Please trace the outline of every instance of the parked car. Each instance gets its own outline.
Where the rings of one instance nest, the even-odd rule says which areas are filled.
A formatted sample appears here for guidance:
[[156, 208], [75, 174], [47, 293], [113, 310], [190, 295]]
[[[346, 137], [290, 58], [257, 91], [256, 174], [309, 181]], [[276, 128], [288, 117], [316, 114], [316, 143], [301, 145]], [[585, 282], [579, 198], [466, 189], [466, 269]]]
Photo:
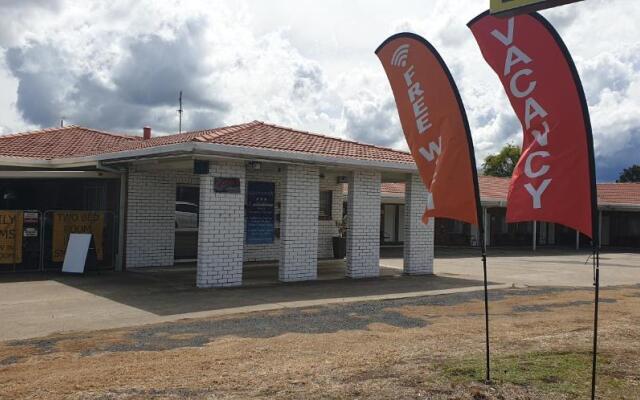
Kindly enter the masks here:
[[176, 201], [175, 221], [175, 225], [176, 229], [194, 229], [198, 227], [198, 205], [190, 202]]

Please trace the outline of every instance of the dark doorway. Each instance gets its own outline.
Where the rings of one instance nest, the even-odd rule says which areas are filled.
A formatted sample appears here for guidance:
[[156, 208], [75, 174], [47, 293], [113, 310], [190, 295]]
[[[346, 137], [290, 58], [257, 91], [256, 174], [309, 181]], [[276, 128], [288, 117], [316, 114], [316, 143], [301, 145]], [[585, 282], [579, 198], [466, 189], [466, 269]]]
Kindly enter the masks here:
[[198, 186], [184, 185], [177, 185], [176, 190], [175, 215], [175, 237], [174, 258], [181, 261], [197, 259], [198, 239], [199, 201], [200, 198]]

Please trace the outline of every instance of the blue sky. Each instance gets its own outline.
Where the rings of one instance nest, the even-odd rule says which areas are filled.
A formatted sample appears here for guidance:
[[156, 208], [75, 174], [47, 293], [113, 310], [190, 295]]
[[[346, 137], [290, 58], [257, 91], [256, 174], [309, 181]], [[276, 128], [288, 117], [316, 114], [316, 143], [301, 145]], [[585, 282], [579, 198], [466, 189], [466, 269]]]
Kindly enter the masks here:
[[[185, 110], [183, 125], [186, 129], [208, 128], [258, 119], [288, 126], [406, 150], [390, 88], [373, 50], [390, 34], [408, 30], [424, 36], [436, 46], [448, 64], [461, 91], [471, 125], [478, 161], [507, 143], [521, 144], [522, 127], [512, 112], [498, 80], [483, 59], [465, 23], [486, 8], [490, 0], [449, 1], [445, 0], [349, 1], [328, 0], [266, 1], [144, 0], [140, 1], [2, 0], [0, 10], [0, 134], [58, 125], [61, 118], [68, 122], [117, 132], [140, 133], [142, 125], [151, 125], [157, 134], [176, 132], [178, 90], [184, 91]], [[562, 34], [583, 79], [593, 125], [599, 181], [613, 181], [624, 167], [640, 163], [640, 21], [640, 2], [633, 0], [590, 0], [542, 12]]]

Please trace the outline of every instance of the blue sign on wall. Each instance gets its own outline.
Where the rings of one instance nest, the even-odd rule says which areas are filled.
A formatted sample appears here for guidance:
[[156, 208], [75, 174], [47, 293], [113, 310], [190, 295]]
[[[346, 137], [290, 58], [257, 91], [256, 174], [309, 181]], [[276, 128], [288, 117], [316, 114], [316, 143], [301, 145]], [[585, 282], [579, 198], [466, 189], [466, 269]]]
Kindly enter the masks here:
[[271, 244], [274, 240], [274, 218], [275, 184], [272, 182], [253, 182], [249, 181], [247, 185], [246, 233], [246, 244]]

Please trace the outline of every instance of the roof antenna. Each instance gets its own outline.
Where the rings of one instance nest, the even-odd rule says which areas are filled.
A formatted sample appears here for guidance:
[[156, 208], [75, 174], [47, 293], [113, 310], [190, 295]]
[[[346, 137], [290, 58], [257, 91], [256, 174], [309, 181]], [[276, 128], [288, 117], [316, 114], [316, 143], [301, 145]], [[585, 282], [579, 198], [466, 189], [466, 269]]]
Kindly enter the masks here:
[[179, 108], [177, 111], [179, 115], [179, 133], [181, 133], [182, 119], [183, 110], [182, 103], [182, 91], [180, 91], [179, 94]]

